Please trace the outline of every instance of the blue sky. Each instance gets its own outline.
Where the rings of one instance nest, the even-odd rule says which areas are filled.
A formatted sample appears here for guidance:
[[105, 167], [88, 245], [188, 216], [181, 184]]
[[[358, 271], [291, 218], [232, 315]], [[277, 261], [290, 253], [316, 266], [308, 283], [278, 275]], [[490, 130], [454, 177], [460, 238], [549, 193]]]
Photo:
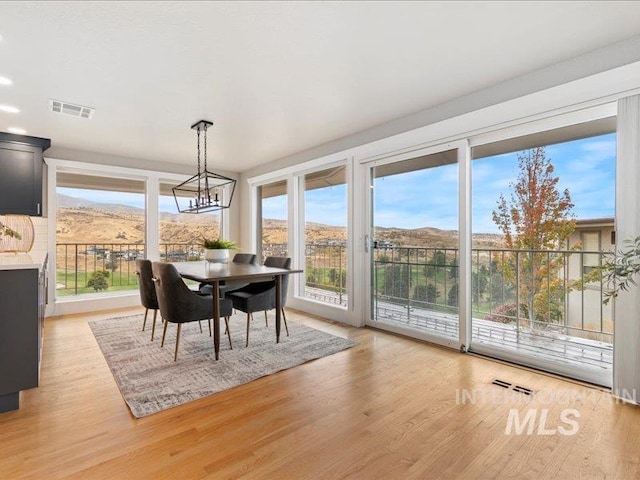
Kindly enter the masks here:
[[[449, 230], [458, 230], [458, 188], [457, 183], [458, 169], [456, 164], [379, 178], [374, 181], [375, 225], [383, 227], [418, 228], [426, 226]], [[546, 152], [555, 168], [555, 175], [559, 177], [558, 187], [561, 191], [568, 187], [574, 206], [573, 212], [578, 219], [605, 217], [614, 217], [614, 206], [616, 138], [615, 133], [548, 146]], [[472, 164], [472, 213], [473, 231], [477, 233], [499, 233], [490, 217], [501, 192], [509, 198], [509, 185], [516, 180], [518, 173], [517, 152], [474, 160]], [[346, 221], [346, 187], [342, 185], [306, 192], [306, 220], [333, 225], [344, 225]], [[265, 218], [286, 219], [286, 196], [264, 199], [263, 214]]]
[[[457, 204], [458, 193], [457, 182], [458, 170], [456, 165], [447, 165], [424, 170], [375, 179], [375, 225], [385, 227], [416, 228], [428, 226], [456, 231], [458, 227]], [[546, 151], [555, 168], [555, 174], [560, 178], [558, 186], [562, 190], [568, 187], [574, 206], [573, 212], [578, 219], [605, 217], [614, 217], [614, 202], [616, 139], [615, 134], [610, 134], [549, 146]], [[474, 160], [472, 164], [472, 211], [473, 231], [477, 233], [498, 233], [491, 219], [491, 213], [495, 208], [500, 192], [508, 198], [510, 183], [515, 181], [518, 173], [517, 152]], [[346, 185], [341, 185], [308, 191], [305, 195], [307, 221], [335, 225], [345, 225], [347, 204]], [[144, 196], [140, 194], [95, 191], [88, 193], [82, 190], [59, 188], [60, 193], [101, 202], [125, 204], [144, 208]], [[275, 219], [286, 219], [287, 208], [285, 196], [267, 198], [263, 202], [263, 217]], [[173, 197], [160, 197], [160, 211], [176, 212]]]
[[[568, 189], [574, 206], [573, 211], [577, 219], [613, 217], [615, 212], [615, 178], [616, 134], [610, 134], [548, 146], [545, 151], [555, 168], [554, 174], [559, 177], [558, 190]], [[518, 172], [517, 153], [511, 153], [475, 160], [472, 164], [472, 213], [473, 231], [480, 233], [499, 232], [491, 219], [491, 212], [496, 208], [496, 201], [500, 193], [504, 193], [508, 200], [509, 184], [515, 182]]]

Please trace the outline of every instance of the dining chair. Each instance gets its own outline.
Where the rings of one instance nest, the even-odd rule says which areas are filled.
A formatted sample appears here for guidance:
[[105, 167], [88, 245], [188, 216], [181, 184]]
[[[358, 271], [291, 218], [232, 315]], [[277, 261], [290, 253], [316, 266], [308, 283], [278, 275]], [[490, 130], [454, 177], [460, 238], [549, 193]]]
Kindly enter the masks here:
[[[177, 331], [174, 361], [177, 360], [180, 336], [182, 324], [202, 320], [208, 320], [210, 336], [211, 332], [211, 320], [213, 316], [213, 301], [212, 296], [202, 295], [194, 292], [189, 289], [178, 272], [175, 266], [169, 263], [153, 262], [152, 266], [153, 278], [161, 314], [165, 322], [163, 332], [161, 348], [164, 344], [168, 323], [177, 323]], [[224, 317], [227, 328], [227, 333], [231, 349], [233, 348], [230, 333], [228, 326], [229, 317], [232, 313], [232, 302], [228, 299], [219, 299], [220, 317]]]
[[[248, 285], [247, 282], [238, 281], [224, 282], [220, 282], [219, 291], [222, 296], [235, 290], [239, 289]], [[257, 257], [255, 254], [245, 253], [238, 253], [233, 256], [232, 262], [238, 264], [257, 264]], [[199, 289], [202, 294], [212, 295], [213, 290], [211, 285], [207, 284], [201, 284]]]
[[146, 323], [149, 310], [154, 310], [152, 327], [151, 340], [152, 342], [154, 339], [154, 335], [157, 315], [159, 308], [158, 302], [156, 294], [155, 286], [152, 280], [152, 263], [150, 260], [142, 259], [136, 259], [135, 263], [136, 267], [136, 275], [138, 276], [138, 280], [141, 303], [145, 310], [142, 331], [145, 331]]
[[[268, 327], [267, 316], [267, 311], [276, 308], [276, 292], [275, 280], [264, 282], [256, 282], [234, 291], [228, 294], [228, 298], [233, 302], [233, 308], [247, 313], [246, 347], [249, 343], [249, 337], [250, 323], [253, 318], [253, 313], [261, 311], [265, 311], [265, 321]], [[291, 258], [285, 257], [267, 257], [264, 262], [264, 266], [288, 269], [291, 269]], [[289, 334], [284, 307], [286, 303], [289, 275], [283, 275], [281, 279], [281, 311], [287, 335]]]

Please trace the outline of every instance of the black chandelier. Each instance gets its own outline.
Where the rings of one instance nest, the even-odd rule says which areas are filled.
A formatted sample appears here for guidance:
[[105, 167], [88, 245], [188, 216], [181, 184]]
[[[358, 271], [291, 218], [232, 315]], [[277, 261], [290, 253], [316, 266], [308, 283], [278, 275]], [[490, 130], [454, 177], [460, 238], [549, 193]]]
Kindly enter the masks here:
[[[197, 174], [172, 189], [178, 211], [182, 213], [207, 213], [229, 208], [235, 190], [236, 180], [227, 177], [207, 170], [207, 129], [214, 124], [206, 120], [201, 120], [191, 126], [197, 133]], [[201, 147], [200, 140], [202, 131], [204, 135], [204, 151], [203, 160], [204, 168], [201, 170]], [[188, 198], [188, 205], [185, 203]], [[183, 203], [179, 202], [179, 197]]]

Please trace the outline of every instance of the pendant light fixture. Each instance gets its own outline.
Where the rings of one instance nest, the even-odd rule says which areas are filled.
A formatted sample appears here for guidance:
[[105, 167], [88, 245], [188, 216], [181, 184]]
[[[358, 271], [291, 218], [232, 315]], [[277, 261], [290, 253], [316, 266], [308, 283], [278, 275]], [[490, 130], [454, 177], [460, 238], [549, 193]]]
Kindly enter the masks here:
[[[236, 180], [227, 177], [213, 172], [208, 171], [207, 160], [207, 129], [214, 124], [206, 120], [201, 120], [190, 127], [197, 131], [197, 174], [172, 189], [178, 211], [182, 213], [207, 213], [229, 208], [235, 190]], [[201, 170], [201, 133], [204, 137], [203, 167]], [[178, 198], [182, 199], [182, 204]]]

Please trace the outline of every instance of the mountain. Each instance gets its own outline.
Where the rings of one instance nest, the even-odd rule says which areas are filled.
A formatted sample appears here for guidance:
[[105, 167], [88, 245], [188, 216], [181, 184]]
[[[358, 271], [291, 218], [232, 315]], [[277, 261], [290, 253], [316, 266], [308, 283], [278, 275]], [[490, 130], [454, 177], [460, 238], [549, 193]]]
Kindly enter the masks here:
[[[95, 202], [65, 195], [58, 194], [58, 202], [56, 238], [58, 243], [117, 243], [140, 244], [144, 243], [144, 209], [125, 205]], [[160, 212], [161, 243], [190, 244], [198, 244], [202, 237], [214, 238], [218, 237], [219, 227], [216, 217], [208, 215], [181, 214]], [[431, 227], [408, 229], [390, 227], [377, 227], [375, 233], [376, 240], [399, 246], [456, 248], [458, 235], [457, 231], [443, 230]], [[345, 241], [347, 237], [346, 227], [341, 227], [309, 222], [306, 226], [306, 237], [309, 242]], [[287, 242], [288, 223], [283, 220], [263, 219], [263, 238], [266, 243], [283, 244]], [[477, 248], [498, 248], [502, 246], [502, 236], [495, 234], [473, 234], [473, 245]]]
[[[97, 202], [64, 195], [58, 194], [56, 239], [58, 243], [113, 243], [140, 244], [144, 243], [144, 230], [145, 213], [144, 209], [126, 205]], [[161, 243], [190, 244], [197, 244], [203, 236], [217, 238], [219, 229], [217, 217], [209, 215], [176, 214], [167, 212], [160, 212], [160, 223]]]
[[57, 193], [57, 204], [58, 208], [81, 209], [85, 209], [101, 211], [125, 213], [132, 215], [137, 215], [144, 216], [144, 208], [135, 207], [119, 204], [105, 203], [97, 202]]
[[[375, 232], [375, 239], [396, 246], [430, 247], [449, 248], [457, 248], [458, 232], [453, 230], [443, 230], [432, 227], [423, 227], [415, 229], [408, 229], [393, 227], [376, 227]], [[323, 241], [332, 240], [343, 241], [347, 239], [346, 228], [310, 222], [306, 224], [306, 237], [308, 241]], [[287, 222], [283, 220], [263, 219], [263, 238], [267, 243], [280, 244], [287, 243]], [[501, 248], [503, 244], [503, 236], [498, 234], [479, 233], [473, 235], [473, 248]]]

